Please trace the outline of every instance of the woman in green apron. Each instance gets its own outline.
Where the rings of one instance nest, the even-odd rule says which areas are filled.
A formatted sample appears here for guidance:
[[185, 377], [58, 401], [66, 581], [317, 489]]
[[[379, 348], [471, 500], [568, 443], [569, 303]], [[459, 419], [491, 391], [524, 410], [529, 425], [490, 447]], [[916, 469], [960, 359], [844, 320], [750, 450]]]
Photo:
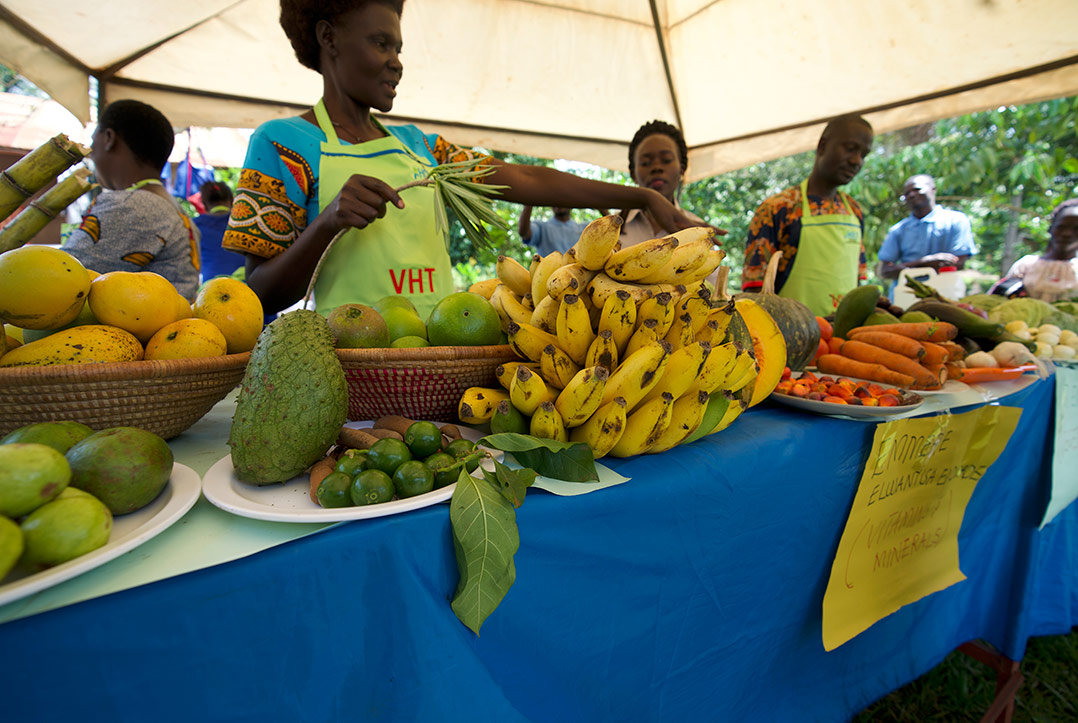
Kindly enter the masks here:
[[[390, 111], [402, 76], [400, 15], [403, 3], [389, 0], [357, 0], [345, 9], [326, 9], [327, 4], [313, 0], [281, 0], [281, 23], [301, 63], [322, 74], [324, 95], [315, 108], [296, 118], [269, 121], [253, 133], [223, 247], [247, 254], [247, 280], [269, 312], [288, 307], [303, 297], [319, 256], [340, 229], [350, 229], [334, 247], [321, 270], [315, 291], [317, 309], [324, 314], [341, 303], [370, 303], [393, 293], [409, 297], [422, 317], [453, 288], [446, 242], [435, 230], [434, 194], [427, 186], [407, 190], [402, 197], [392, 189], [425, 175], [431, 166], [476, 155], [410, 126], [383, 126], [370, 113]], [[487, 156], [483, 162], [495, 167], [487, 182], [508, 187], [501, 192], [504, 200], [532, 205], [598, 208], [643, 208], [669, 232], [694, 225], [692, 221], [655, 190], [596, 182], [544, 167], [507, 164]]]

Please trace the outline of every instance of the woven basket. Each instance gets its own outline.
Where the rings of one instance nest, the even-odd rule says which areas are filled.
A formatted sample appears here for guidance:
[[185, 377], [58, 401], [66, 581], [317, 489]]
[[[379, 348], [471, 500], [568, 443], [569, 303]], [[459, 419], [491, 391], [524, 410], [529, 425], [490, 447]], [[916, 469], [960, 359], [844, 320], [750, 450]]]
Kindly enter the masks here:
[[470, 347], [452, 346], [394, 349], [338, 349], [337, 353], [344, 369], [349, 395], [348, 418], [353, 421], [375, 419], [387, 415], [399, 415], [414, 419], [455, 422], [460, 399], [466, 389], [473, 386], [497, 387], [495, 370], [499, 364], [519, 359], [508, 345]]
[[194, 424], [241, 382], [250, 353], [205, 358], [49, 366], [0, 368], [0, 435], [30, 423], [67, 420], [81, 422], [97, 430], [117, 426], [136, 426], [152, 432], [166, 439], [176, 436]]

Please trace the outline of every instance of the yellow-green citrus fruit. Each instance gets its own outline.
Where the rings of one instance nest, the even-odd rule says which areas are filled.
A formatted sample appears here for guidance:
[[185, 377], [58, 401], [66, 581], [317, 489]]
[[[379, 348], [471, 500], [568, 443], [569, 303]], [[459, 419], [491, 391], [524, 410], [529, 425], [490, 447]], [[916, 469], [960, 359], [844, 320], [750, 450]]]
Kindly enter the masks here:
[[426, 326], [416, 313], [402, 308], [390, 308], [381, 313], [387, 327], [391, 342], [406, 336], [414, 336], [426, 339], [427, 334]]
[[326, 322], [333, 337], [336, 348], [384, 348], [389, 346], [390, 340], [388, 327], [380, 314], [371, 307], [361, 304], [350, 303], [341, 305], [330, 311], [326, 318]]
[[497, 344], [501, 334], [500, 319], [488, 300], [477, 294], [468, 292], [457, 292], [442, 299], [433, 309], [427, 323], [427, 338], [432, 346], [476, 346]]
[[418, 313], [413, 303], [406, 296], [393, 295], [382, 298], [370, 305], [383, 316], [388, 309], [397, 308], [406, 310], [418, 315]]
[[216, 277], [205, 283], [199, 291], [193, 305], [193, 317], [208, 320], [217, 326], [223, 334], [227, 343], [227, 354], [235, 354], [252, 350], [263, 328], [264, 318], [263, 306], [257, 294], [244, 282], [231, 277]]
[[424, 338], [416, 336], [403, 336], [391, 342], [390, 347], [393, 348], [422, 348], [430, 346], [429, 342]]
[[106, 544], [112, 529], [112, 514], [104, 504], [91, 495], [71, 495], [46, 503], [28, 515], [20, 524], [24, 540], [23, 563], [30, 567], [41, 568], [57, 565], [85, 554]]
[[74, 320], [84, 306], [90, 287], [90, 276], [86, 269], [75, 257], [64, 251], [43, 245], [26, 245], [0, 254], [0, 321], [25, 329], [49, 329], [62, 326]]
[[7, 517], [0, 516], [0, 582], [11, 569], [22, 555], [24, 547], [22, 531], [16, 523]]
[[13, 443], [0, 445], [0, 515], [15, 518], [23, 516], [56, 497], [71, 481], [71, 469], [64, 455], [48, 445], [36, 443]]
[[175, 320], [177, 306], [173, 297], [178, 293], [173, 285], [164, 277], [152, 272], [136, 272], [114, 271], [100, 275], [90, 285], [89, 304], [94, 315], [102, 324], [114, 326], [129, 332], [144, 344], [162, 327]]

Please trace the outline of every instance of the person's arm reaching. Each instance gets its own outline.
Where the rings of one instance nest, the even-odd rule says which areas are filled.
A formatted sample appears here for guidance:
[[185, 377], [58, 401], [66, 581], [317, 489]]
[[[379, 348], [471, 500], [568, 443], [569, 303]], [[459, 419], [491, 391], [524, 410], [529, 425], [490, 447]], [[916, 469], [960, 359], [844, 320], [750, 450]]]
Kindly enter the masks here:
[[528, 244], [531, 239], [532, 233], [530, 220], [531, 218], [532, 206], [525, 204], [521, 213], [518, 223], [518, 232], [522, 241]]

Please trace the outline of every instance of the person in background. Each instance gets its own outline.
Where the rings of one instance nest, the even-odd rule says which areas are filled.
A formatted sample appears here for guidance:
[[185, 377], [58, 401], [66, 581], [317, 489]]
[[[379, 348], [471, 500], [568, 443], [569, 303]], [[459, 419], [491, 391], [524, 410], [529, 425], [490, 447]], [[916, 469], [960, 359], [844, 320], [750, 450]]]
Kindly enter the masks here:
[[902, 199], [911, 214], [891, 227], [879, 251], [879, 276], [895, 280], [905, 268], [932, 267], [938, 271], [946, 267], [963, 268], [967, 259], [977, 251], [973, 238], [969, 218], [962, 212], [945, 208], [936, 204], [936, 185], [931, 175], [919, 174], [908, 179], [904, 185]]
[[222, 249], [221, 242], [228, 224], [234, 195], [228, 185], [215, 181], [208, 181], [200, 187], [201, 202], [206, 211], [194, 219], [195, 225], [199, 228], [201, 235], [202, 280], [205, 281], [218, 276], [229, 276], [245, 265], [245, 258], [240, 254]]
[[398, 194], [395, 188], [425, 177], [433, 165], [471, 159], [494, 171], [482, 180], [503, 187], [499, 197], [513, 203], [581, 208], [645, 207], [662, 227], [672, 232], [693, 224], [657, 191], [585, 179], [547, 167], [509, 164], [453, 145], [438, 135], [423, 133], [413, 125], [384, 126], [372, 113], [391, 111], [402, 76], [401, 0], [354, 0], [330, 4], [313, 0], [281, 0], [280, 22], [300, 62], [323, 76], [323, 95], [315, 107], [296, 117], [267, 121], [252, 134], [223, 248], [246, 254], [246, 280], [269, 312], [279, 311], [303, 298], [319, 259], [338, 231], [344, 231], [320, 270], [315, 289], [316, 310], [324, 314], [344, 303], [371, 303], [387, 295], [408, 296], [424, 319], [437, 302], [455, 290], [445, 238], [437, 230], [433, 190], [418, 186]]
[[175, 199], [165, 189], [159, 177], [174, 144], [174, 132], [168, 119], [152, 106], [133, 100], [119, 100], [108, 105], [102, 113], [93, 136], [90, 158], [98, 181], [106, 190], [97, 197], [79, 227], [71, 233], [63, 247], [90, 269], [102, 273], [113, 271], [150, 271], [166, 277], [188, 301], [193, 300], [199, 283], [199, 231]]
[[[518, 231], [522, 241], [536, 250], [536, 252], [544, 256], [555, 251], [563, 253], [575, 244], [582, 230], [587, 226], [586, 222], [573, 221], [571, 215], [572, 209], [564, 207], [552, 207], [553, 216], [546, 221], [531, 221], [532, 206], [525, 204], [518, 222]], [[607, 215], [607, 209], [599, 209], [600, 215]]]
[[778, 250], [782, 253], [776, 280], [776, 290], [779, 295], [802, 301], [817, 315], [826, 316], [834, 311], [836, 300], [867, 277], [863, 240], [863, 213], [859, 205], [839, 188], [851, 182], [859, 172], [871, 148], [874, 136], [871, 126], [864, 118], [853, 114], [836, 117], [826, 125], [817, 145], [813, 169], [806, 180], [767, 199], [757, 209], [749, 226], [742, 286], [744, 291], [759, 292], [770, 257]]
[[1049, 246], [1043, 253], [1027, 255], [1017, 260], [997, 285], [1017, 279], [1021, 281], [1027, 295], [1048, 302], [1078, 298], [1078, 199], [1070, 199], [1059, 204], [1051, 214]]
[[[676, 127], [659, 119], [641, 125], [630, 142], [628, 153], [629, 172], [632, 179], [638, 186], [656, 191], [680, 210], [679, 198], [688, 164], [688, 149], [682, 132]], [[644, 209], [633, 209], [622, 212], [624, 223], [621, 230], [621, 244], [625, 247], [665, 235], [664, 228]], [[707, 226], [707, 222], [689, 211], [681, 209], [695, 226]]]

